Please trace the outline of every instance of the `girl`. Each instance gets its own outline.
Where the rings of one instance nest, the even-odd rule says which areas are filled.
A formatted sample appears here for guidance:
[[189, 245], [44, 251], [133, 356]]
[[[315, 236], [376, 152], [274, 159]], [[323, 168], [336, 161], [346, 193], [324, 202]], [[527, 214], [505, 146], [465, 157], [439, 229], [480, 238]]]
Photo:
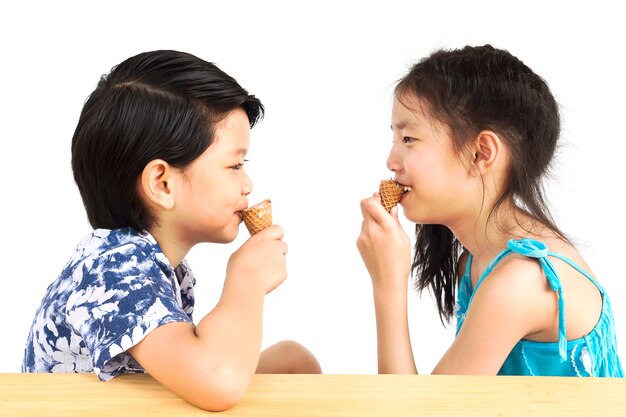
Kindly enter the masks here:
[[415, 255], [411, 263], [409, 239], [399, 224], [397, 206], [388, 215], [377, 194], [361, 202], [363, 222], [357, 245], [373, 282], [378, 338], [378, 365], [380, 373], [416, 373], [408, 331], [407, 306], [407, 279], [410, 271], [417, 276], [417, 289], [430, 288], [434, 293], [442, 320], [457, 316], [457, 337], [432, 372], [443, 374], [482, 374], [624, 376], [617, 354], [613, 315], [609, 298], [575, 248], [554, 222], [546, 206], [541, 181], [553, 157], [560, 130], [558, 106], [545, 81], [510, 53], [487, 45], [448, 51], [440, 50], [415, 65], [396, 87], [392, 113], [393, 145], [386, 164], [405, 191], [400, 202], [408, 219], [416, 223]]
[[227, 409], [242, 398], [255, 371], [266, 373], [320, 373], [319, 365], [311, 353], [295, 342], [282, 342], [260, 353], [264, 296], [282, 283], [286, 276], [285, 256], [287, 249], [280, 226], [273, 226], [251, 237], [228, 261], [223, 292], [217, 306], [196, 325], [192, 324], [194, 278], [184, 258], [191, 248], [199, 242], [224, 243], [234, 241], [253, 186], [243, 167], [251, 128], [262, 117], [264, 109], [260, 101], [219, 68], [190, 54], [173, 51], [146, 52], [127, 59], [102, 78], [84, 106], [72, 142], [72, 169], [94, 232], [82, 241], [59, 277], [51, 284], [35, 317], [26, 345], [23, 372], [95, 372], [101, 380], [108, 380], [123, 372], [147, 372], [182, 398], [204, 409], [219, 410]]

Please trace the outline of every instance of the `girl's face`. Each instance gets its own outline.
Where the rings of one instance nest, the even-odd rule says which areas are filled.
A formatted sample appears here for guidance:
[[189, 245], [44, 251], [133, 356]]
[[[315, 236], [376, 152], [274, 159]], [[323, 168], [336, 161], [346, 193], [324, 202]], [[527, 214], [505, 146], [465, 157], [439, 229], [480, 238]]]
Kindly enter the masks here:
[[410, 187], [411, 191], [404, 193], [401, 201], [406, 217], [413, 222], [421, 224], [439, 224], [450, 225], [459, 220], [463, 210], [473, 200], [468, 191], [474, 190], [476, 182], [470, 174], [468, 166], [462, 163], [445, 126], [431, 117], [424, 106], [416, 99], [405, 95], [402, 101], [411, 107], [409, 109], [396, 98], [393, 103], [392, 116], [392, 126], [394, 142], [387, 161], [387, 167], [395, 173], [395, 179], [398, 183]]
[[244, 158], [249, 148], [250, 128], [248, 117], [244, 110], [239, 108], [232, 111], [229, 115], [216, 125], [215, 139], [205, 152], [190, 165], [181, 175], [179, 191], [177, 193], [175, 202], [177, 206], [176, 228], [179, 238], [192, 244], [204, 242], [228, 243], [236, 238], [241, 220], [241, 211], [248, 207], [248, 195], [252, 189], [252, 183], [244, 169]]

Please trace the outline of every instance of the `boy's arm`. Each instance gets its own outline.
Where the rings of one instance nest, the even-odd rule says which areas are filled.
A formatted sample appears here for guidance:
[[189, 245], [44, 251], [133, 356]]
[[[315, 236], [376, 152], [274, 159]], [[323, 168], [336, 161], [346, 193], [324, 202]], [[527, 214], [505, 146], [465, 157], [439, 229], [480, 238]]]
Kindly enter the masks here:
[[220, 410], [229, 408], [240, 400], [245, 393], [256, 368], [261, 346], [262, 320], [264, 292], [260, 285], [256, 285], [252, 282], [243, 284], [244, 279], [227, 279], [221, 299], [214, 309], [195, 326], [190, 323], [174, 322], [163, 325], [149, 333], [141, 342], [129, 349], [129, 353], [156, 379], [182, 398], [203, 409]]
[[209, 410], [224, 410], [236, 404], [245, 394], [257, 366], [261, 347], [264, 296], [283, 281], [286, 276], [285, 256], [287, 246], [281, 241], [282, 229], [274, 226], [250, 238], [230, 259], [222, 295], [216, 307], [195, 326], [190, 323], [168, 323], [150, 332], [141, 342], [129, 349], [130, 353], [139, 364], [156, 379], [182, 398], [198, 407]]

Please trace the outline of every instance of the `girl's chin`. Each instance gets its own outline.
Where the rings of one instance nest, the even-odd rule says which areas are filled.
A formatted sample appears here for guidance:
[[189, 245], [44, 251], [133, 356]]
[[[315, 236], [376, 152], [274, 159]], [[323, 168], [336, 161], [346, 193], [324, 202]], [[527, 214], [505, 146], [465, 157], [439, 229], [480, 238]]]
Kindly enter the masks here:
[[425, 218], [423, 214], [424, 213], [420, 213], [414, 209], [413, 210], [409, 207], [403, 205], [403, 212], [406, 219], [413, 223], [418, 224], [424, 224], [426, 219]]

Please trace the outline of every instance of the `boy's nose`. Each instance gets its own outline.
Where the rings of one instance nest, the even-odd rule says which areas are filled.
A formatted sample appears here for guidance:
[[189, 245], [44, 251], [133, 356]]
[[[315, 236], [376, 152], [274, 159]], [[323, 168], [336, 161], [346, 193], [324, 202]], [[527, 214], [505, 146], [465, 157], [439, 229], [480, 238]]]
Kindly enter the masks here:
[[246, 196], [250, 194], [253, 188], [253, 184], [250, 178], [246, 172], [243, 182], [242, 187], [242, 194]]

